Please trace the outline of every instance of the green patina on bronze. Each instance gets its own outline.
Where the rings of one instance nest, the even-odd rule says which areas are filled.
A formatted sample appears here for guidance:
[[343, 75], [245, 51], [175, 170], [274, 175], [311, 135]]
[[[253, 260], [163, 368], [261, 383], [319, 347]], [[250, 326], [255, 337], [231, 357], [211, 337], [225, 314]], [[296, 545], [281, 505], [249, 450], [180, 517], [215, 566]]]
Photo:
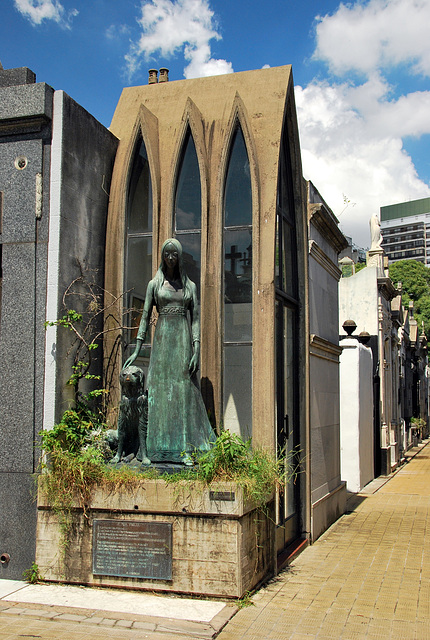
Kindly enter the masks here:
[[215, 437], [209, 421], [198, 384], [197, 374], [200, 351], [200, 329], [196, 285], [188, 278], [183, 265], [181, 243], [175, 239], [167, 239], [162, 246], [160, 267], [148, 286], [135, 350], [125, 363], [124, 368], [130, 366], [138, 356], [145, 339], [154, 305], [159, 315], [155, 331], [148, 374], [148, 409], [147, 454], [151, 462], [175, 462], [190, 463], [192, 454], [209, 450]]

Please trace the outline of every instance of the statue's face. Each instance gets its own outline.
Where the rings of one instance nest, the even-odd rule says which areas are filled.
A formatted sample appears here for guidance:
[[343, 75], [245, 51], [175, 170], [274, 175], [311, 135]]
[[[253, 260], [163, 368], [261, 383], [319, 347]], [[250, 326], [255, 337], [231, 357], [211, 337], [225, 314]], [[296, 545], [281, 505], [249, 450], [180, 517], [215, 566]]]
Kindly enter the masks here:
[[178, 263], [178, 252], [173, 244], [169, 243], [164, 249], [163, 256], [164, 262], [166, 266], [170, 269], [175, 269]]

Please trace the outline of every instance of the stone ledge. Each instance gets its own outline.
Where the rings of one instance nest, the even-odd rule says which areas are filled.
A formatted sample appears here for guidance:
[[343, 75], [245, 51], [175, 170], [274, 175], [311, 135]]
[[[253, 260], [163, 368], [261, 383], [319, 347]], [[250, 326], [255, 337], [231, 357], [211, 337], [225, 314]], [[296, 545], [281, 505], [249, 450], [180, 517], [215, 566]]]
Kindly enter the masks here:
[[[215, 516], [222, 516], [239, 518], [256, 508], [256, 504], [251, 500], [245, 498], [243, 488], [234, 483], [220, 482], [207, 486], [200, 482], [187, 481], [175, 483], [170, 483], [161, 479], [144, 479], [141, 484], [130, 488], [124, 487], [120, 490], [106, 487], [95, 487], [87, 507], [94, 512], [150, 513], [157, 514], [167, 513], [180, 515]], [[38, 493], [38, 510], [51, 509], [46, 493], [39, 486]], [[76, 501], [75, 508], [79, 510], [80, 506]]]

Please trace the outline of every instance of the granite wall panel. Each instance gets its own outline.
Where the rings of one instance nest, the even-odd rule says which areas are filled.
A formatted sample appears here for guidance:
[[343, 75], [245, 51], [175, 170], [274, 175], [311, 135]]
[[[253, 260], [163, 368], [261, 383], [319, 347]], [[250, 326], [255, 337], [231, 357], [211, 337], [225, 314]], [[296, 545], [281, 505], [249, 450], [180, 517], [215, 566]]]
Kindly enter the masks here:
[[30, 568], [35, 556], [36, 507], [36, 488], [34, 476], [27, 473], [8, 473], [0, 472], [0, 554], [8, 553], [10, 557], [9, 563], [0, 564], [0, 579], [8, 579], [21, 580], [23, 576], [23, 571]]

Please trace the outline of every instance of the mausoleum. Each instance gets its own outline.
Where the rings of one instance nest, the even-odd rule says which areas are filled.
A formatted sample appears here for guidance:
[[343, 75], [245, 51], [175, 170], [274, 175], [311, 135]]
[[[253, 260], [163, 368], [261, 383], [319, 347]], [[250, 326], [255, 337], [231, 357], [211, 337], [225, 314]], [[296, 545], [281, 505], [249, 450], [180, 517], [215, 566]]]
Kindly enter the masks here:
[[[106, 245], [106, 290], [115, 295], [128, 290], [127, 305], [138, 318], [147, 284], [158, 266], [161, 245], [166, 238], [176, 236], [184, 247], [188, 272], [199, 287], [201, 312], [201, 371], [202, 391], [215, 427], [227, 429], [275, 451], [285, 448], [300, 458], [300, 473], [278, 504], [278, 552], [298, 538], [316, 538], [344, 509], [345, 488], [340, 479], [339, 451], [337, 309], [338, 253], [346, 244], [335, 219], [325, 204], [312, 210], [314, 235], [311, 252], [319, 258], [313, 270], [313, 293], [325, 289], [325, 300], [332, 302], [320, 335], [316, 329], [312, 341], [324, 355], [324, 382], [334, 410], [313, 412], [322, 422], [315, 433], [329, 437], [332, 445], [327, 454], [319, 444], [315, 456], [318, 467], [313, 488], [310, 481], [309, 348], [307, 184], [303, 181], [291, 66], [191, 80], [168, 82], [165, 69], [157, 84], [154, 70], [149, 85], [124, 89], [110, 128], [119, 141], [111, 186]], [[115, 370], [134, 349], [135, 332], [128, 333]], [[312, 397], [319, 407], [324, 395], [314, 393]], [[109, 359], [115, 335], [106, 346]], [[313, 503], [318, 504], [318, 516], [314, 518]], [[149, 358], [142, 357], [140, 363], [144, 369]], [[316, 305], [313, 317], [322, 311]], [[149, 337], [146, 352], [150, 353]]]
[[[340, 476], [339, 411], [339, 366], [337, 285], [340, 275], [336, 256], [345, 244], [335, 218], [316, 190], [303, 179], [291, 66], [190, 80], [168, 81], [168, 70], [152, 71], [149, 85], [124, 89], [108, 131], [63, 92], [36, 82], [30, 70], [0, 71], [0, 159], [3, 265], [0, 367], [15, 366], [6, 391], [0, 392], [3, 451], [0, 462], [2, 513], [14, 508], [10, 526], [3, 519], [0, 554], [7, 551], [12, 560], [1, 567], [2, 577], [19, 578], [34, 554], [35, 507], [29, 498], [31, 475], [38, 466], [34, 445], [39, 430], [53, 425], [69, 402], [65, 362], [71, 346], [66, 335], [53, 326], [44, 333], [43, 323], [61, 317], [63, 292], [84, 267], [96, 271], [98, 283], [105, 288], [111, 316], [119, 318], [126, 309], [125, 329], [107, 334], [102, 345], [104, 358], [93, 365], [111, 391], [111, 418], [114, 423], [119, 399], [119, 371], [134, 349], [147, 285], [159, 266], [161, 247], [166, 238], [175, 237], [182, 243], [187, 272], [197, 286], [200, 301], [201, 333], [200, 379], [203, 398], [214, 430], [228, 429], [276, 453], [286, 449], [297, 466], [297, 475], [276, 498], [274, 557], [281, 563], [291, 550], [317, 538], [344, 510], [346, 491]], [[25, 329], [26, 377], [17, 376], [20, 354], [12, 348], [18, 319]], [[147, 370], [151, 350], [150, 332], [136, 364]], [[21, 311], [16, 315], [14, 291], [23, 291], [28, 286]], [[23, 541], [32, 541], [26, 557], [18, 559]], [[18, 512], [13, 506], [19, 502], [26, 506]]]

